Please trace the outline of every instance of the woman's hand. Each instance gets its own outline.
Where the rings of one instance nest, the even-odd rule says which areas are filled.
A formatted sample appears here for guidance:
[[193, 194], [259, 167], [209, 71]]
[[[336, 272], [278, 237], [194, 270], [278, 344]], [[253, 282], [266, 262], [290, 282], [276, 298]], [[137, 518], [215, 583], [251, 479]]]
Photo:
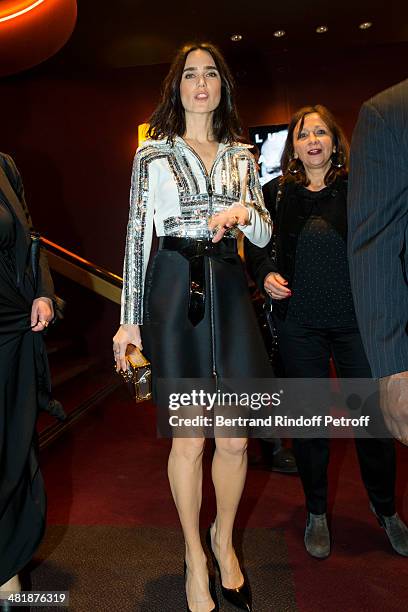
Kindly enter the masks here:
[[208, 223], [208, 227], [212, 230], [217, 229], [217, 232], [211, 241], [215, 243], [221, 240], [228, 229], [237, 225], [241, 225], [244, 226], [248, 224], [249, 218], [249, 209], [239, 203], [230, 207], [224, 211], [216, 214], [211, 217]]
[[133, 324], [122, 324], [119, 328], [116, 334], [113, 338], [113, 349], [117, 373], [121, 370], [125, 371], [127, 370], [126, 353], [127, 346], [131, 344], [143, 350], [139, 325]]
[[264, 282], [264, 288], [266, 293], [272, 298], [277, 300], [281, 300], [289, 297], [292, 295], [292, 291], [286, 286], [288, 281], [282, 277], [279, 273], [271, 272], [265, 277]]
[[54, 318], [54, 313], [53, 304], [51, 299], [46, 297], [39, 297], [34, 300], [32, 304], [31, 317], [31, 328], [33, 332], [43, 331]]

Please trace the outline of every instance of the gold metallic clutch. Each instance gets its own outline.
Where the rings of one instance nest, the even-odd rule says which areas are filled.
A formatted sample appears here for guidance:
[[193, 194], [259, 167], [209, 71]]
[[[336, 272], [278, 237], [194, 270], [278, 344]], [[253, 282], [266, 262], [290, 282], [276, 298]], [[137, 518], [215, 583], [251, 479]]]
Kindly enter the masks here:
[[137, 403], [151, 399], [152, 395], [151, 388], [151, 364], [138, 348], [133, 345], [129, 345], [126, 353], [126, 357], [128, 368], [126, 371], [121, 371], [120, 373], [126, 382], [133, 385], [135, 394], [135, 399]]

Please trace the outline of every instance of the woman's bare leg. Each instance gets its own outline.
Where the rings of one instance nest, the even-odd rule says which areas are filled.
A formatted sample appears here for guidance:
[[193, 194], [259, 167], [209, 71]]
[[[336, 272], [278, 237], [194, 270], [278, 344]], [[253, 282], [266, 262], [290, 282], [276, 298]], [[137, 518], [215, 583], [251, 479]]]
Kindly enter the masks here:
[[187, 567], [186, 592], [190, 609], [194, 612], [209, 612], [215, 607], [209, 591], [209, 581], [206, 555], [202, 547], [199, 530], [199, 516], [202, 498], [202, 459], [205, 442], [205, 438], [174, 438], [168, 464], [168, 472], [171, 490], [178, 512], [185, 540], [185, 555]]
[[227, 588], [239, 588], [243, 583], [244, 579], [232, 543], [232, 534], [236, 513], [245, 483], [247, 470], [247, 440], [242, 438], [216, 438], [216, 449], [213, 460], [212, 469], [212, 476], [216, 494], [217, 506], [217, 517], [211, 529], [212, 548], [220, 566], [223, 586]]
[[20, 580], [18, 575], [16, 575], [10, 579], [5, 583], [2, 585], [0, 585], [0, 591], [3, 591], [20, 592], [21, 588]]

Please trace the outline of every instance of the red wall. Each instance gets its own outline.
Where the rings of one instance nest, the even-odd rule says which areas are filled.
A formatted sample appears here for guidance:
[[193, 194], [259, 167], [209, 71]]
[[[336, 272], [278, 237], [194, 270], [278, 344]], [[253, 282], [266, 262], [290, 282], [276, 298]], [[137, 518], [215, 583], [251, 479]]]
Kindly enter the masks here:
[[[0, 91], [3, 121], [0, 136], [0, 149], [13, 155], [23, 175], [29, 205], [38, 230], [52, 240], [117, 273], [121, 273], [125, 230], [128, 211], [128, 194], [131, 164], [137, 141], [137, 126], [146, 120], [157, 101], [166, 65], [74, 76], [63, 74], [44, 66], [24, 74], [0, 80]], [[246, 67], [239, 79], [238, 98], [241, 115], [245, 126], [286, 122], [297, 107], [310, 103], [322, 103], [331, 108], [350, 136], [361, 103], [373, 94], [405, 78], [408, 45], [401, 45], [347, 52], [332, 52], [325, 57], [308, 54], [290, 54], [278, 60], [271, 60], [267, 70], [259, 66]]]
[[[41, 232], [52, 240], [103, 266], [116, 272], [120, 271], [123, 252], [123, 238], [128, 210], [128, 191], [132, 159], [137, 142], [137, 126], [148, 117], [155, 99], [163, 71], [156, 68], [146, 75], [141, 71], [125, 71], [118, 74], [87, 75], [70, 78], [38, 73], [0, 81], [0, 91], [7, 120], [1, 131], [0, 148], [14, 156], [23, 176], [27, 199], [35, 224]], [[153, 79], [152, 73], [160, 75]]]

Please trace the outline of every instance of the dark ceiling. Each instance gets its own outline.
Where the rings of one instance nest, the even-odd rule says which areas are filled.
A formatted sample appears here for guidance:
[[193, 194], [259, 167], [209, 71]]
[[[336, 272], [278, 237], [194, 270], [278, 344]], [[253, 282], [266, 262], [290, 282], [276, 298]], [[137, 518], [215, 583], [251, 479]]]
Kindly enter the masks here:
[[[76, 28], [70, 40], [52, 63], [62, 69], [85, 69], [126, 68], [143, 65], [166, 63], [170, 60], [176, 48], [188, 40], [210, 40], [220, 46], [229, 59], [238, 62], [264, 64], [271, 58], [287, 53], [299, 55], [299, 61], [306, 68], [312, 68], [315, 56], [323, 52], [335, 54], [337, 58], [345, 49], [397, 43], [408, 41], [408, 2], [404, 0], [282, 0], [278, 2], [271, 0], [207, 0], [201, 3], [183, 0], [168, 2], [141, 0], [78, 0], [78, 19]], [[363, 20], [374, 23], [370, 29], [363, 31], [357, 27]], [[232, 43], [229, 36], [237, 32], [244, 37], [240, 43]], [[286, 30], [286, 36], [277, 40], [272, 34], [276, 29]], [[315, 28], [326, 24], [330, 30], [324, 34], [316, 34]]]

